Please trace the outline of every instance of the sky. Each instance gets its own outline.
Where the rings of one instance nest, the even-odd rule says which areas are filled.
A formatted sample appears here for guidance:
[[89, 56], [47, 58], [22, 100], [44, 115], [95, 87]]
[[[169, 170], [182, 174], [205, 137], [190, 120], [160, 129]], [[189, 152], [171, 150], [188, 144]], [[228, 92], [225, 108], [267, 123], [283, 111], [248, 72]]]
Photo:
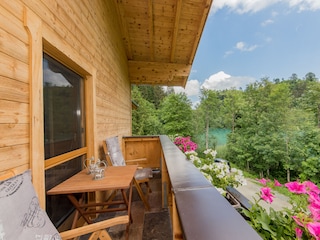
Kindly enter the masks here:
[[188, 80], [185, 88], [176, 87], [174, 92], [185, 92], [194, 105], [199, 102], [200, 88], [216, 90], [231, 89], [229, 88], [244, 89], [249, 84], [267, 77], [271, 80], [276, 79], [289, 79], [293, 74], [297, 74], [298, 78], [304, 78], [307, 73], [312, 72], [320, 79], [320, 0], [214, 0], [201, 38]]

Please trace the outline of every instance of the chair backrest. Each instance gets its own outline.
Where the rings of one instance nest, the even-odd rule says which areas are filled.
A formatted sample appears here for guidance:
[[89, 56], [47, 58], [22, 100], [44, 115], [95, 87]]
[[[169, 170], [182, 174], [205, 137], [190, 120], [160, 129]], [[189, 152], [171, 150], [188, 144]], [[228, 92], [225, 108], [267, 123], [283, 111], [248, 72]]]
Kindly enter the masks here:
[[[114, 136], [116, 137], [107, 138], [105, 142], [106, 143], [105, 150], [106, 157], [110, 159], [107, 159], [110, 160], [112, 165], [115, 166], [122, 166], [126, 165], [123, 155], [121, 151], [119, 143], [118, 136]], [[110, 165], [110, 163], [108, 160], [109, 163]]]

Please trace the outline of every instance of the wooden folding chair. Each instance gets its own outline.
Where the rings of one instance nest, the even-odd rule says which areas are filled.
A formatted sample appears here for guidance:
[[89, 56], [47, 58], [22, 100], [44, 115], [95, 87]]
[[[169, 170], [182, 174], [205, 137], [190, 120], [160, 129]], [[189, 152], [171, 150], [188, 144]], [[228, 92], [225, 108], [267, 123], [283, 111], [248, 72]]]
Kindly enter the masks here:
[[0, 175], [0, 238], [4, 236], [4, 239], [53, 239], [57, 240], [62, 239], [73, 239], [86, 234], [91, 234], [88, 239], [93, 240], [101, 239], [112, 240], [106, 229], [107, 228], [117, 225], [129, 223], [129, 216], [125, 215], [80, 227], [59, 233], [50, 220], [45, 211], [41, 209], [33, 186], [31, 180], [31, 173], [29, 169], [25, 172], [16, 176], [14, 171], [8, 171]]
[[[145, 206], [146, 210], [150, 210], [150, 206], [148, 201], [149, 195], [152, 191], [149, 185], [149, 180], [152, 176], [152, 169], [150, 168], [138, 168], [135, 174], [134, 179], [134, 183], [138, 193]], [[103, 146], [107, 161], [109, 165], [114, 166], [122, 166], [126, 165], [126, 161], [125, 161], [122, 153], [120, 148], [119, 141], [117, 136], [109, 138], [107, 138], [105, 142], [104, 140]], [[146, 193], [144, 194], [142, 189], [141, 187], [142, 183], [146, 185], [147, 189]], [[141, 161], [141, 159], [136, 159], [138, 160], [130, 160], [130, 164]]]

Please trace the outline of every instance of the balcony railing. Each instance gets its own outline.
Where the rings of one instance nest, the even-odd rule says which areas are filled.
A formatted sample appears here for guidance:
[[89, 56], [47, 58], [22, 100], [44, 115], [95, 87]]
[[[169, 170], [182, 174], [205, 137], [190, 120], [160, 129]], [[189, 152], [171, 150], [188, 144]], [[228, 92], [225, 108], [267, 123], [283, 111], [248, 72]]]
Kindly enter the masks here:
[[161, 170], [162, 186], [162, 207], [170, 209], [170, 213], [173, 233], [173, 239], [248, 239], [253, 240], [261, 238], [255, 231], [219, 192], [206, 179], [202, 174], [192, 163], [187, 160], [185, 155], [177, 148], [167, 136], [150, 136], [142, 137], [123, 137], [123, 147], [126, 159], [143, 158], [147, 159], [146, 165]]

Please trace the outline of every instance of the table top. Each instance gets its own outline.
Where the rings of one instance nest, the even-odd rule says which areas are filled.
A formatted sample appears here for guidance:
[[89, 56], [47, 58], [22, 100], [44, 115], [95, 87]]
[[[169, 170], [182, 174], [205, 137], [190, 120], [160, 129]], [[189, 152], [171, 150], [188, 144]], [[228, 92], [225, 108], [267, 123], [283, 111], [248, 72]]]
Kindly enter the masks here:
[[62, 194], [67, 194], [89, 192], [102, 191], [120, 189], [124, 189], [129, 188], [131, 182], [137, 169], [137, 165], [128, 165], [126, 166], [108, 166], [105, 171], [105, 177], [101, 179], [97, 180], [93, 180], [93, 176], [87, 174], [87, 170], [84, 170], [76, 174], [48, 191], [47, 194], [51, 195]]

